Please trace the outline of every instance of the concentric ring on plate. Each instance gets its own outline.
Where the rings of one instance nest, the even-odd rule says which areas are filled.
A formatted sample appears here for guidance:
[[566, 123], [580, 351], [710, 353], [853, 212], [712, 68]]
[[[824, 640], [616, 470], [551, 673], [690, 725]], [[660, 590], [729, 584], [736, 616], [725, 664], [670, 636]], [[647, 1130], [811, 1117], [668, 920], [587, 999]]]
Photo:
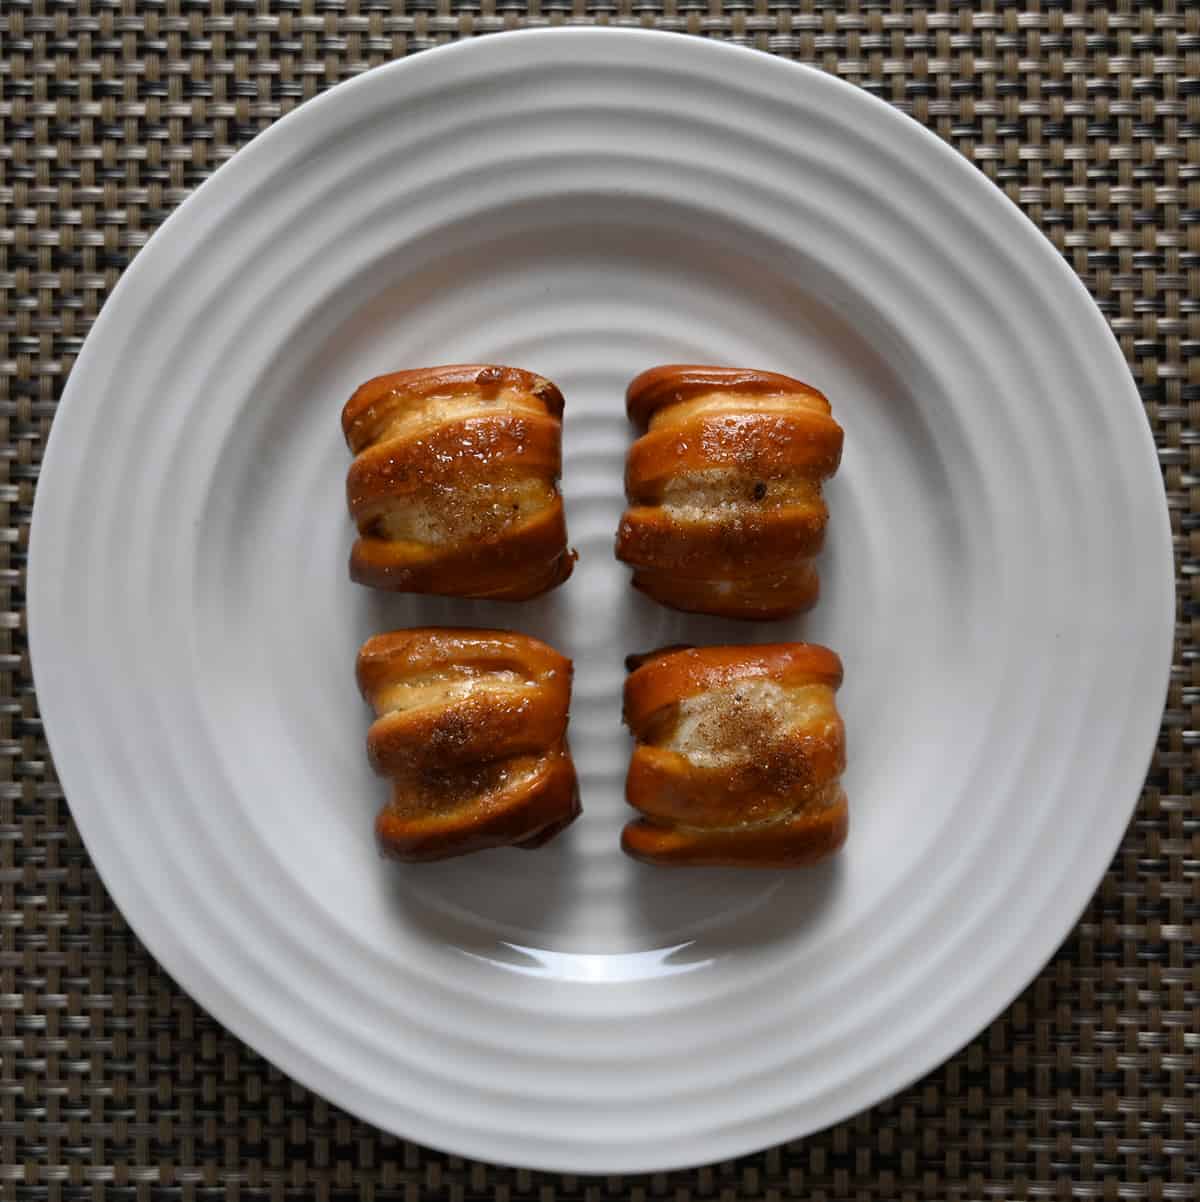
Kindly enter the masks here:
[[[571, 30], [487, 38], [374, 72], [308, 105], [254, 142], [174, 216], [129, 270], [84, 349], [55, 424], [35, 513], [29, 599], [37, 684], [60, 774], [91, 853], [131, 924], [175, 977], [228, 1025], [301, 1080], [384, 1127], [471, 1156], [574, 1171], [637, 1171], [730, 1156], [831, 1123], [899, 1088], [966, 1040], [1021, 988], [1066, 932], [1116, 845], [1146, 763], [1170, 657], [1170, 553], [1152, 448], [1118, 350], [1068, 268], [997, 192], [927, 133], [845, 84], [750, 52], [660, 35]], [[715, 638], [728, 628], [655, 610], [598, 567], [621, 506], [622, 384], [642, 366], [675, 358], [750, 363], [810, 378], [828, 393], [847, 432], [847, 458], [833, 485], [824, 603], [797, 631], [835, 645], [846, 660], [854, 834], [839, 863], [807, 876], [674, 875], [625, 864], [616, 848], [626, 743], [617, 726], [621, 657], [635, 639]], [[373, 598], [345, 583], [338, 407], [360, 378], [415, 360], [520, 362], [554, 378], [566, 391], [567, 520], [586, 558], [561, 594], [518, 609]], [[400, 875], [374, 862], [368, 817], [377, 798], [360, 762], [363, 725], [349, 666], [361, 637], [418, 617], [526, 628], [577, 657], [575, 748], [588, 813], [563, 846]]]

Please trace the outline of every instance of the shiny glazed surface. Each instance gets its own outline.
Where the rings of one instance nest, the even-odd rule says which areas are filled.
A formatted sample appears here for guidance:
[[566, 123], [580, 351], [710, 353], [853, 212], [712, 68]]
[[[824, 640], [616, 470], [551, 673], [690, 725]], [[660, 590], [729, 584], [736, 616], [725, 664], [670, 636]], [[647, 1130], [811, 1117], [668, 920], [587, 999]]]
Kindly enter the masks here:
[[371, 636], [359, 651], [356, 674], [360, 690], [377, 713], [367, 737], [368, 759], [377, 773], [392, 780], [391, 798], [376, 817], [375, 830], [381, 853], [393, 859], [422, 863], [509, 845], [533, 851], [563, 831], [580, 813], [576, 772], [565, 742], [572, 670], [570, 661], [539, 640], [506, 631], [459, 627], [417, 627]]
[[358, 583], [386, 590], [515, 601], [527, 600], [563, 582], [571, 573], [575, 556], [569, 551], [560, 489], [563, 396], [552, 382], [524, 370], [495, 365], [471, 364], [395, 371], [374, 377], [358, 387], [342, 409], [342, 430], [354, 459], [347, 476], [347, 504], [359, 530], [350, 555], [350, 575]]
[[821, 484], [836, 472], [842, 455], [843, 431], [831, 415], [829, 401], [820, 391], [784, 375], [751, 369], [675, 364], [648, 369], [629, 383], [625, 404], [631, 419], [646, 430], [630, 449], [624, 474], [629, 505], [617, 531], [617, 556], [634, 568], [633, 584], [655, 600], [684, 611], [764, 621], [782, 618], [812, 608], [820, 592], [815, 560], [824, 543], [828, 515]]
[[849, 811], [841, 780], [846, 764], [846, 735], [834, 698], [843, 676], [840, 659], [826, 648], [799, 643], [744, 647], [667, 648], [638, 658], [624, 689], [624, 720], [637, 741], [626, 782], [626, 797], [643, 815], [625, 826], [621, 845], [634, 858], [663, 866], [729, 866], [753, 868], [795, 868], [815, 864], [838, 851], [846, 840]]

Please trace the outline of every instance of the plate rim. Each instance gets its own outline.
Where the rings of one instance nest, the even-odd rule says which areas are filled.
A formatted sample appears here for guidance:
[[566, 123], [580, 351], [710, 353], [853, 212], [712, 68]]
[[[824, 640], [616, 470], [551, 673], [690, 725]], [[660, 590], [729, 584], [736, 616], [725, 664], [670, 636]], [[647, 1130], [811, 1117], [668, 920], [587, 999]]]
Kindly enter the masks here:
[[[987, 176], [928, 128], [875, 95], [811, 65], [780, 57], [747, 46], [670, 31], [620, 27], [564, 27], [508, 31], [455, 41], [409, 57], [391, 61], [338, 84], [292, 110], [241, 148], [176, 206], [121, 275], [94, 322], [67, 381], [46, 442], [35, 491], [26, 567], [26, 626], [33, 681], [44, 732], [67, 803], [94, 868], [126, 923], [164, 970], [213, 1017], [252, 1049], [291, 1047], [282, 1030], [268, 1026], [257, 1012], [245, 1008], [217, 972], [187, 959], [186, 949], [158, 928], [152, 917], [122, 903], [129, 895], [124, 881], [107, 872], [90, 851], [97, 839], [97, 827], [86, 816], [98, 803], [94, 800], [77, 810], [71, 799], [92, 794], [83, 763], [72, 764], [69, 738], [52, 735], [54, 700], [47, 706], [39, 680], [44, 683], [44, 665], [53, 658], [53, 647], [37, 614], [47, 608], [38, 601], [54, 584], [39, 567], [38, 547], [53, 518], [53, 493], [46, 493], [43, 482], [52, 477], [69, 437], [63, 417], [84, 401], [82, 380], [115, 318], [119, 298], [132, 292], [151, 266], [154, 244], [165, 245], [158, 235], [184, 213], [195, 214], [234, 162], [237, 170], [250, 171], [274, 145], [318, 112], [334, 103], [343, 103], [364, 80], [407, 70], [430, 57], [491, 55], [500, 47], [518, 41], [523, 43], [570, 38], [579, 43], [621, 40], [658, 43], [673, 37], [681, 55], [709, 56], [713, 70], [739, 71], [750, 63], [784, 81], [796, 70], [861, 108], [874, 114], [872, 120], [937, 146], [940, 163], [963, 179], [985, 182], [997, 201], [995, 214], [1019, 215], [1028, 234], [1036, 234], [1047, 271], [1056, 271], [1088, 310], [1090, 328], [1079, 332], [1090, 341], [1099, 337], [1114, 364], [1119, 364], [1121, 384], [1114, 386], [1136, 410], [1141, 433], [1140, 448], [1129, 453], [1142, 459], [1141, 469], [1160, 481], [1155, 557], [1161, 570], [1161, 610], [1153, 619], [1161, 631], [1158, 658], [1162, 703], [1140, 721], [1147, 731], [1144, 776], [1156, 750], [1156, 736], [1169, 687], [1175, 635], [1176, 589], [1171, 523], [1155, 442], [1131, 373], [1113, 333], [1079, 276], [1038, 228]], [[995, 996], [1000, 999], [983, 1022], [970, 1019], [971, 1035], [937, 1042], [932, 1056], [922, 1051], [918, 1068], [907, 1067], [911, 1055], [902, 1056], [901, 1070], [892, 1069], [884, 1094], [872, 1086], [873, 1106], [904, 1089], [951, 1058], [1009, 1007], [1045, 967], [1088, 905], [1120, 845], [1140, 798], [1140, 788], [1128, 802], [1126, 821], [1105, 856], [1105, 866], [1087, 886], [1080, 905], [1060, 905], [1032, 956], [1026, 948], [1020, 957], [1022, 967]], [[353, 1083], [334, 1078], [323, 1079], [319, 1070], [310, 1073], [308, 1062], [297, 1069], [294, 1055], [279, 1067], [306, 1088], [384, 1130], [392, 1130], [363, 1098], [354, 1096]], [[701, 1158], [662, 1162], [627, 1156], [613, 1172], [630, 1173], [672, 1170], [707, 1163]], [[515, 1162], [534, 1169], [567, 1173], [605, 1171], [570, 1160], [534, 1157]], [[428, 1134], [395, 1133], [460, 1156], [487, 1155], [466, 1145], [472, 1142], [466, 1131], [456, 1147]], [[864, 1109], [856, 1099], [838, 1108], [816, 1131], [842, 1121]], [[740, 1140], [741, 1150], [721, 1156], [752, 1154], [765, 1146], [753, 1136]], [[1138, 760], [1138, 753], [1126, 752], [1129, 761]]]

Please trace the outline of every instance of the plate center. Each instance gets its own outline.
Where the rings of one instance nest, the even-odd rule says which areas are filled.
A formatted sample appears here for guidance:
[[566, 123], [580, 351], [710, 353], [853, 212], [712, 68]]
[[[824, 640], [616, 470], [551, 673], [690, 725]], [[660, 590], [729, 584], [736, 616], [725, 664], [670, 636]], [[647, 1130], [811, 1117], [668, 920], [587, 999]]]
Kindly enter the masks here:
[[[938, 704], [928, 647], [952, 657], [959, 634], [952, 619], [934, 624], [923, 591], [956, 597], [963, 588], [948, 572], [962, 538], [941, 504], [952, 488], [925, 406], [937, 399], [931, 384], [919, 398], [882, 364], [867, 303], [846, 316], [845, 283], [824, 277], [795, 254], [736, 224], [639, 201], [581, 200], [570, 218], [535, 205], [498, 213], [488, 235], [451, 230], [437, 258], [402, 247], [318, 310], [265, 381], [221, 479], [233, 578], [225, 577], [224, 670], [235, 679], [237, 703], [216, 716], [230, 738], [269, 747], [293, 814], [270, 838], [293, 873], [313, 872], [311, 888], [354, 927], [445, 942], [516, 968], [570, 975], [672, 971], [704, 960], [725, 939], [805, 938], [805, 918], [837, 908], [847, 872], [871, 864], [870, 842], [896, 837], [894, 818], [868, 819], [873, 780], [903, 781], [921, 770], [922, 753], [902, 741], [903, 727]], [[649, 365], [673, 360], [756, 366], [793, 374], [825, 390], [848, 433], [843, 469], [827, 489], [833, 518], [822, 570], [824, 601], [807, 618], [772, 624], [744, 624], [675, 613], [636, 595], [612, 550], [623, 499], [623, 460], [633, 436], [622, 403], [626, 382]], [[618, 851], [630, 742], [620, 723], [624, 656], [667, 643], [761, 642], [805, 638], [833, 645], [848, 664], [842, 704], [850, 732], [853, 835], [837, 868], [804, 874], [660, 870], [633, 864]], [[351, 584], [345, 570], [353, 530], [342, 497], [349, 456], [340, 437], [339, 408], [357, 384], [380, 371], [460, 361], [501, 362], [547, 374], [566, 394], [563, 489], [579, 564], [567, 585], [530, 603], [509, 605], [376, 593]], [[371, 820], [388, 789], [367, 770], [362, 748], [370, 716], [353, 688], [353, 661], [359, 643], [379, 631], [423, 623], [508, 627], [538, 636], [575, 659], [571, 736], [586, 813], [568, 833], [537, 853], [503, 849], [433, 866], [382, 865], [370, 844]], [[887, 742], [858, 735], [880, 724], [878, 693], [860, 687], [856, 667], [880, 655], [910, 681], [907, 707]], [[644, 957], [604, 969], [560, 959], [522, 960], [536, 954]], [[937, 803], [906, 838], [933, 837]], [[907, 622], [908, 641], [887, 640], [897, 621]], [[889, 873], [867, 873], [872, 888], [883, 888]], [[902, 526], [886, 518], [900, 506], [910, 517]]]

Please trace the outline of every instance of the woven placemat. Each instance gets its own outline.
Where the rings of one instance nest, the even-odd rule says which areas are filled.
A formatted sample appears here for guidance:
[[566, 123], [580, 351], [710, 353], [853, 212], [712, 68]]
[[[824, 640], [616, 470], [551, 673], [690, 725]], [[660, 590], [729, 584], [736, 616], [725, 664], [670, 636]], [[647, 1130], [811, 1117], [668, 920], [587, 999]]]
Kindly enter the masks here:
[[[280, 0], [81, 0], [77, 4], [4, 0], [0, 5], [0, 881], [0, 1198], [368, 1198], [523, 1199], [820, 1199], [1196, 1199], [1200, 1152], [1200, 858], [1198, 854], [1200, 514], [1200, 7], [1194, 3], [918, 2], [777, 3], [773, 0]], [[1019, 1001], [957, 1057], [893, 1100], [820, 1135], [713, 1168], [645, 1177], [584, 1179], [472, 1164], [383, 1135], [300, 1088], [222, 1029], [173, 984], [130, 933], [105, 892], [74, 829], [42, 736], [24, 634], [23, 566], [39, 462], [61, 388], [97, 310], [136, 251], [188, 192], [264, 127], [308, 97], [371, 66], [462, 36], [524, 26], [598, 22], [647, 26], [735, 40], [819, 65], [892, 103], [936, 131], [1003, 188], [1069, 260], [1108, 318], [1136, 378], [1159, 450], [1176, 538], [1180, 623], [1168, 706], [1144, 796], [1117, 856], [1078, 928]]]

